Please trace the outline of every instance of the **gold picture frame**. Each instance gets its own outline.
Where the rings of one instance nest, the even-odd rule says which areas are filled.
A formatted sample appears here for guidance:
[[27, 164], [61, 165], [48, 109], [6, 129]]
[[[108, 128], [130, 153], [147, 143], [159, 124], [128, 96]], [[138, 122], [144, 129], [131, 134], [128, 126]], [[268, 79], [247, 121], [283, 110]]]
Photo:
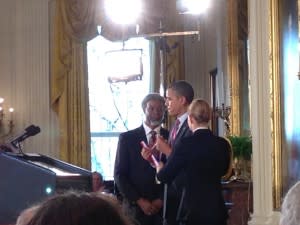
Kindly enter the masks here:
[[272, 136], [273, 144], [272, 142], [273, 154], [272, 162], [273, 164], [273, 209], [279, 209], [281, 205], [283, 193], [282, 188], [282, 175], [281, 171], [282, 163], [282, 159], [281, 154], [282, 150], [281, 115], [281, 97], [280, 74], [281, 69], [280, 66], [280, 43], [279, 32], [280, 28], [279, 17], [279, 0], [270, 0], [270, 22], [269, 26], [270, 34], [269, 45], [270, 53], [269, 62], [270, 80], [271, 114], [271, 128]]
[[232, 121], [230, 129], [231, 135], [244, 136], [251, 135], [250, 128], [250, 113], [249, 90], [248, 53], [248, 35], [249, 31], [248, 24], [248, 0], [229, 0], [228, 3], [227, 13], [228, 19], [228, 59], [227, 64], [228, 68], [231, 108], [230, 121]]
[[292, 0], [288, 1], [280, 0], [269, 0], [270, 2], [269, 46], [269, 63], [270, 97], [271, 103], [270, 107], [271, 115], [272, 147], [273, 179], [273, 208], [279, 211], [284, 196], [292, 185], [300, 180], [300, 157], [298, 149], [300, 149], [300, 120], [298, 112], [300, 107], [299, 100], [300, 91], [298, 87], [300, 82], [298, 77], [299, 71], [299, 52], [298, 48], [299, 42], [299, 0]]

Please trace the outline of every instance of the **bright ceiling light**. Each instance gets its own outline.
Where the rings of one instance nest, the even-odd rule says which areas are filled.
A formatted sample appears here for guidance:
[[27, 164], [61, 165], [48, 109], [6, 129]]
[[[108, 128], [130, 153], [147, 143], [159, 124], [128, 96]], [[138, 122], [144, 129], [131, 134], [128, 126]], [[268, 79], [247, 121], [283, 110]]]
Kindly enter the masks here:
[[107, 14], [115, 23], [122, 24], [135, 24], [137, 19], [142, 11], [142, 7], [141, 0], [106, 0], [105, 3], [105, 9]]
[[209, 8], [210, 4], [210, 0], [178, 0], [177, 3], [177, 7], [180, 12], [180, 13], [185, 14], [194, 14], [196, 15], [201, 14], [207, 10]]

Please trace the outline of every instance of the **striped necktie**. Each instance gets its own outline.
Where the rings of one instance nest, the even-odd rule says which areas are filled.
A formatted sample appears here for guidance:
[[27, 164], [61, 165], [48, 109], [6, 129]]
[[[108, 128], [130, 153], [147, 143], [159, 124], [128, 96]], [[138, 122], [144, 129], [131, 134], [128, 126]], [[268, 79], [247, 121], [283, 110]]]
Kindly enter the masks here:
[[[157, 132], [153, 130], [152, 129], [149, 133], [150, 135], [148, 143], [148, 145], [151, 150], [152, 157], [153, 155], [157, 161], [160, 161], [161, 159], [161, 153], [155, 148], [152, 147], [154, 146], [156, 142], [156, 138]], [[149, 161], [151, 166], [154, 168], [155, 168], [155, 164], [152, 158], [151, 157], [147, 160]]]
[[172, 146], [174, 142], [177, 134], [178, 128], [179, 130], [180, 120], [178, 119], [176, 119], [175, 123], [171, 131], [171, 142], [170, 142]]
[[150, 148], [155, 144], [156, 140], [156, 136], [157, 132], [153, 130], [152, 130], [148, 133], [150, 133], [150, 136], [148, 145]]

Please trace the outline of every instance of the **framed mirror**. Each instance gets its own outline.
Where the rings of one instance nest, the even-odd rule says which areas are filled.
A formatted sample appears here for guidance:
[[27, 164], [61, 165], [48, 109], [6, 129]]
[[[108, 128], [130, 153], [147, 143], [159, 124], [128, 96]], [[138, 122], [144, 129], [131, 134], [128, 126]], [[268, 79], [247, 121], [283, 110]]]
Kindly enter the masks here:
[[250, 109], [249, 94], [248, 51], [248, 1], [246, 0], [239, 1], [233, 0], [228, 0], [228, 13], [227, 11], [228, 18], [228, 72], [230, 79], [231, 107], [232, 109], [230, 121], [232, 121], [231, 126], [231, 135], [251, 135], [250, 130], [250, 117], [249, 113]]
[[287, 191], [296, 181], [300, 180], [300, 115], [299, 111], [300, 105], [298, 98], [300, 94], [300, 81], [298, 76], [299, 70], [299, 53], [298, 49], [299, 35], [299, 17], [298, 12], [299, 0], [290, 0], [286, 1], [280, 0], [271, 0], [270, 29], [270, 73], [271, 91], [270, 96], [272, 101], [271, 108], [272, 135], [273, 137], [273, 172], [274, 176], [273, 183], [274, 209], [279, 210], [284, 196]]

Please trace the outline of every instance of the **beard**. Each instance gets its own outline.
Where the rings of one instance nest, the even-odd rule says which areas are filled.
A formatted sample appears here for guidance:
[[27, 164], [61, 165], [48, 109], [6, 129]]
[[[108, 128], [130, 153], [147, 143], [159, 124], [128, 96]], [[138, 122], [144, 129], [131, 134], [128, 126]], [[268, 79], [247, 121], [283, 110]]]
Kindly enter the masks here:
[[162, 123], [162, 119], [158, 120], [148, 120], [149, 125], [153, 127], [157, 127], [158, 126]]

